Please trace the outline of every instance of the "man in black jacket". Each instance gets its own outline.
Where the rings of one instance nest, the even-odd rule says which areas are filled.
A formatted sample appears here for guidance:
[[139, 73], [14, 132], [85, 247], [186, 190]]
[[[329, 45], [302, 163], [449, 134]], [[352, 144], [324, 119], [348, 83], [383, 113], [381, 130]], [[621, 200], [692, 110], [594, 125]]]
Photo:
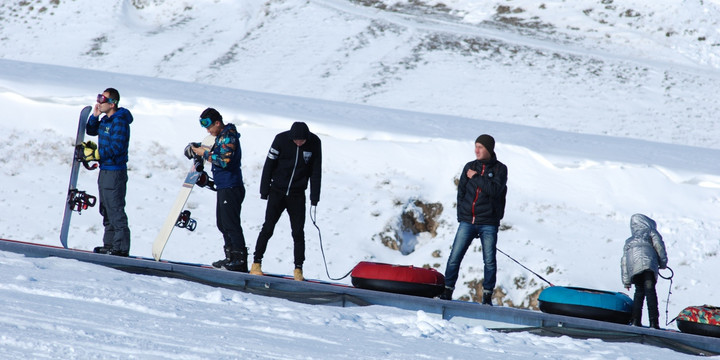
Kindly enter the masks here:
[[459, 180], [457, 198], [457, 214], [459, 225], [447, 263], [445, 277], [445, 291], [439, 298], [451, 301], [453, 291], [458, 278], [460, 264], [474, 238], [480, 238], [482, 247], [484, 266], [484, 272], [482, 304], [492, 305], [491, 300], [496, 281], [496, 251], [497, 237], [500, 221], [504, 217], [505, 200], [507, 189], [507, 167], [498, 160], [494, 151], [495, 141], [491, 135], [483, 134], [478, 137], [475, 142], [475, 150], [476, 160], [467, 163], [464, 167]]
[[295, 122], [289, 130], [276, 135], [267, 156], [263, 169], [260, 186], [261, 199], [268, 200], [264, 223], [258, 237], [254, 255], [254, 261], [251, 267], [250, 274], [262, 275], [261, 262], [267, 247], [267, 243], [273, 234], [275, 226], [283, 211], [287, 210], [290, 220], [292, 237], [294, 244], [294, 280], [304, 280], [302, 268], [305, 258], [305, 248], [304, 229], [306, 204], [305, 191], [310, 181], [310, 196], [311, 206], [316, 206], [319, 200], [321, 179], [321, 142], [318, 136], [310, 132], [308, 126], [302, 122]]

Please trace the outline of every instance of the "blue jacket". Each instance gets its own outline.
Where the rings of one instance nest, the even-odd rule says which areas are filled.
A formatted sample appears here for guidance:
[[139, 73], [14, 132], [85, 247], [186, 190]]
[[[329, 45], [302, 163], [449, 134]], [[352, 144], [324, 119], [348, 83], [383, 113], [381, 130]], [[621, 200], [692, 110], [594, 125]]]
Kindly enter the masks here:
[[234, 124], [229, 123], [225, 125], [224, 129], [216, 138], [215, 143], [210, 152], [206, 152], [207, 160], [212, 163], [212, 173], [216, 188], [221, 189], [237, 187], [243, 186], [243, 178], [241, 168], [241, 162], [242, 154], [239, 140], [240, 135]]
[[111, 116], [106, 115], [101, 119], [93, 115], [89, 117], [86, 127], [86, 134], [92, 136], [98, 136], [98, 148], [100, 157], [99, 164], [101, 170], [126, 170], [127, 168], [130, 129], [129, 125], [133, 122], [133, 117], [128, 109], [122, 108], [118, 108], [116, 112]]

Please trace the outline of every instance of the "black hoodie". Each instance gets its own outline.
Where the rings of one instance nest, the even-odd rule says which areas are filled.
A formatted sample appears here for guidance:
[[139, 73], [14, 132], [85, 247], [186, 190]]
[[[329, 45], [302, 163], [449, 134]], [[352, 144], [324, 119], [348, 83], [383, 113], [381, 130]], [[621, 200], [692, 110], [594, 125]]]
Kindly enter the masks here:
[[[289, 130], [276, 135], [267, 156], [263, 169], [260, 186], [261, 198], [266, 199], [271, 189], [287, 195], [291, 193], [304, 192], [310, 180], [310, 199], [312, 205], [317, 205], [320, 195], [322, 157], [321, 152], [321, 142], [318, 136], [309, 131], [308, 126], [302, 122], [295, 122]], [[304, 144], [298, 147], [293, 140], [306, 140]]]

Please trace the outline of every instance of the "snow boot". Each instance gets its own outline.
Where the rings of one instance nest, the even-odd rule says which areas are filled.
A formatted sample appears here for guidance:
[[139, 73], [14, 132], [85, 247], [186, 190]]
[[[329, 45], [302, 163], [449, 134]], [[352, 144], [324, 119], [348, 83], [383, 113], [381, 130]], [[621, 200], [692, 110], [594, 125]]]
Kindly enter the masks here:
[[455, 288], [445, 287], [444, 293], [440, 294], [439, 298], [443, 300], [452, 300], [452, 297], [454, 289]]
[[121, 250], [115, 249], [111, 249], [105, 254], [111, 255], [124, 257], [128, 257], [129, 255], [129, 250]]
[[228, 247], [224, 247], [225, 258], [212, 263], [213, 268], [223, 268], [229, 261], [230, 263], [230, 250]]
[[303, 273], [302, 268], [295, 268], [293, 274], [294, 280], [299, 281], [304, 281]]
[[660, 329], [659, 324], [659, 323], [658, 319], [650, 319], [649, 322], [649, 326], [652, 328], [656, 329]]
[[247, 250], [248, 249], [244, 248], [238, 251], [230, 251], [230, 261], [229, 261], [223, 265], [223, 268], [230, 271], [242, 272], [246, 273], [248, 272], [247, 259], [248, 253], [247, 255]]
[[492, 299], [493, 291], [491, 290], [483, 289], [482, 300], [482, 304], [492, 306]]
[[261, 268], [261, 263], [256, 262], [251, 265], [250, 274], [255, 275], [264, 275]]
[[103, 245], [104, 246], [99, 246], [94, 248], [93, 251], [94, 253], [105, 254], [106, 254], [113, 249], [112, 248], [111, 246]]

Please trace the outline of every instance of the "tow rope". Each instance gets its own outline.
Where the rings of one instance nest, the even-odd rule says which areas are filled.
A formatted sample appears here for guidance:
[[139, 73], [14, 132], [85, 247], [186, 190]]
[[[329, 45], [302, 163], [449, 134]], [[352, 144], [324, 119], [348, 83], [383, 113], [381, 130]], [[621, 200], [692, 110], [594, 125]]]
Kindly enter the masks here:
[[670, 284], [668, 290], [668, 294], [666, 302], [666, 326], [675, 321], [677, 317], [673, 318], [672, 320], [668, 321], [669, 315], [669, 302], [671, 293], [672, 285], [672, 280], [674, 276], [674, 271], [669, 267], [665, 267], [670, 271], [670, 275], [667, 277], [663, 276], [658, 270], [658, 276], [659, 276], [664, 279], [670, 281]]
[[525, 269], [529, 271], [542, 280], [546, 282], [551, 286], [556, 286], [544, 278], [540, 275], [528, 268], [507, 254], [498, 248], [496, 248], [496, 250], [503, 254], [516, 263]]
[[323, 248], [321, 232], [316, 222], [317, 216], [316, 214], [317, 210], [317, 206], [311, 206], [310, 211], [310, 217], [313, 224], [316, 228], [318, 232], [320, 247], [321, 252], [326, 273], [329, 279], [336, 281], [341, 280], [345, 278], [351, 274], [352, 269], [347, 273], [343, 276], [339, 278], [334, 278], [330, 276], [328, 268], [326, 259]]

